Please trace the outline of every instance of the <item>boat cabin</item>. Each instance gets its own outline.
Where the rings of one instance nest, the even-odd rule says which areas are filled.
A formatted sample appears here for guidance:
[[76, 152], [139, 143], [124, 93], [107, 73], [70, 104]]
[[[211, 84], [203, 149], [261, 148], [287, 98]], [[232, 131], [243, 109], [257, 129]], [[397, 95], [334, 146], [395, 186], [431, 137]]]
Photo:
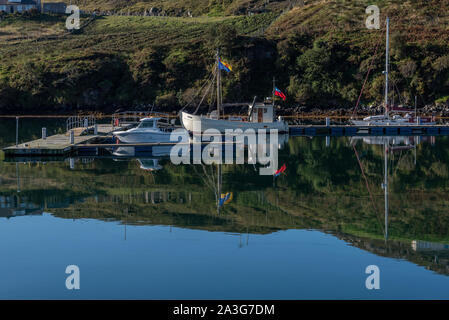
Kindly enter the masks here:
[[250, 122], [257, 123], [272, 123], [273, 121], [274, 115], [273, 104], [270, 102], [266, 102], [264, 103], [255, 104], [253, 108], [252, 107], [252, 111], [250, 107]]
[[157, 128], [157, 124], [160, 119], [161, 118], [145, 118], [140, 120], [140, 125], [139, 123], [138, 128]]

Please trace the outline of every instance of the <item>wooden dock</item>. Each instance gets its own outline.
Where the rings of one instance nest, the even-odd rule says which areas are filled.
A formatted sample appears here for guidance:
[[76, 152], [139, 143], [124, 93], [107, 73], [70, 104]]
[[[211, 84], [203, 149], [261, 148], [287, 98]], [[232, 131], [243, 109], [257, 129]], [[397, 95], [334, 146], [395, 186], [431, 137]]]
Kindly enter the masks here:
[[290, 135], [293, 136], [367, 136], [399, 136], [428, 135], [449, 135], [449, 125], [424, 125], [402, 126], [364, 126], [342, 125], [332, 125], [328, 126], [320, 125], [295, 125], [290, 127]]
[[[71, 130], [74, 134], [73, 144], [71, 143], [70, 132], [63, 134], [59, 134], [9, 147], [3, 149], [6, 157], [25, 157], [36, 156], [57, 157], [89, 154], [100, 155], [102, 150], [124, 146], [140, 148], [152, 150], [152, 147], [167, 145], [173, 145], [176, 143], [172, 143], [160, 144], [162, 143], [126, 145], [128, 144], [114, 144], [112, 140], [112, 133], [115, 131], [125, 130], [135, 125], [135, 123], [123, 123], [118, 127], [114, 127], [110, 124], [96, 124], [97, 131], [94, 135], [94, 127], [75, 128]], [[402, 136], [425, 135], [431, 136], [444, 135], [449, 135], [449, 125], [424, 125], [402, 126], [371, 126], [333, 125], [292, 125], [290, 128], [290, 136]]]
[[80, 128], [76, 128], [72, 130], [74, 133], [74, 143], [72, 144], [70, 140], [70, 131], [65, 134], [60, 134], [49, 136], [44, 139], [40, 139], [27, 142], [9, 147], [3, 149], [5, 156], [60, 156], [70, 154], [75, 150], [78, 145], [83, 145], [106, 138], [112, 134], [112, 132], [126, 129], [132, 125], [123, 125], [119, 127], [114, 127], [109, 124], [97, 124], [97, 134], [93, 134], [94, 127]]

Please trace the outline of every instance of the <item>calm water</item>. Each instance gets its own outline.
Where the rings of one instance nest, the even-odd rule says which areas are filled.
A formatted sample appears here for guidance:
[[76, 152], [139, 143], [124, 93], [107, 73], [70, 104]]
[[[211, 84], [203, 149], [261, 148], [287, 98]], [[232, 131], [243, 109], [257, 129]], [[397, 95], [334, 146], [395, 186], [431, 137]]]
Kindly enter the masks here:
[[[221, 192], [233, 192], [233, 199], [217, 213], [216, 196], [218, 171], [216, 166], [187, 165], [175, 166], [165, 158], [116, 159], [112, 158], [36, 159], [17, 163], [8, 158], [0, 163], [0, 298], [63, 299], [330, 299], [449, 299], [449, 214], [447, 193], [449, 189], [449, 137], [391, 138], [384, 141], [374, 138], [356, 140], [345, 137], [320, 138], [290, 137], [278, 156], [280, 163], [287, 166], [286, 173], [274, 181], [272, 177], [259, 176], [257, 168], [250, 165], [225, 165], [221, 167]], [[0, 147], [15, 141], [15, 120], [0, 119]], [[30, 119], [21, 121], [21, 141], [40, 135], [41, 122]], [[376, 264], [380, 271], [380, 290], [367, 290], [365, 267]], [[384, 180], [385, 141], [388, 147], [389, 209], [386, 225], [382, 184]], [[80, 270], [80, 290], [66, 290], [67, 265], [77, 265]], [[46, 125], [52, 134], [65, 122], [50, 120]]]

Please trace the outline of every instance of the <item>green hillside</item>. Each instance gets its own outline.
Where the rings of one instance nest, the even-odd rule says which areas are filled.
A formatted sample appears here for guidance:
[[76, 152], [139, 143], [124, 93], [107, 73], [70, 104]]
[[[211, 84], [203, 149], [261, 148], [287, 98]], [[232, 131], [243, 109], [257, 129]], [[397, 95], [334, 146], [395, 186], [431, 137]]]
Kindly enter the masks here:
[[[193, 16], [206, 15], [229, 15], [244, 14], [250, 11], [272, 10], [285, 9], [301, 1], [281, 0], [195, 0], [145, 0], [143, 1], [133, 0], [75, 0], [71, 3], [79, 6], [82, 10], [89, 11], [110, 11], [135, 14], [139, 13], [143, 14], [146, 9], [148, 13], [152, 7], [157, 10], [155, 12], [163, 12], [168, 15], [175, 16], [187, 15], [189, 11]], [[70, 1], [67, 0], [65, 2], [70, 4]]]
[[[281, 1], [219, 0], [115, 1], [75, 1], [84, 11], [115, 12], [113, 16], [98, 15], [80, 31], [71, 34], [64, 29], [65, 17], [33, 14], [0, 16], [0, 113], [72, 113], [77, 110], [92, 110], [110, 112], [119, 108], [145, 108], [154, 103], [160, 110], [175, 111], [192, 99], [209, 75], [216, 47], [221, 46], [223, 58], [233, 66], [234, 71], [224, 76], [224, 99], [229, 102], [251, 100], [254, 96], [263, 97], [271, 94], [272, 78], [276, 76], [279, 85], [288, 95], [287, 103], [280, 102], [283, 108], [301, 106], [318, 107], [323, 109], [354, 106], [371, 61], [375, 63], [362, 98], [364, 106], [382, 102], [384, 43], [384, 30], [368, 30], [364, 27], [366, 6], [374, 3], [365, 0], [347, 1], [342, 0], [320, 1]], [[397, 102], [411, 103], [415, 95], [419, 96], [420, 107], [426, 104], [449, 105], [449, 0], [437, 1], [384, 1], [376, 1], [381, 10], [382, 26], [388, 13], [392, 20], [392, 94]], [[166, 16], [143, 16], [153, 8], [158, 8], [158, 12]], [[92, 18], [84, 15], [82, 25]], [[372, 60], [377, 45], [377, 56]], [[188, 10], [193, 17], [187, 17]]]

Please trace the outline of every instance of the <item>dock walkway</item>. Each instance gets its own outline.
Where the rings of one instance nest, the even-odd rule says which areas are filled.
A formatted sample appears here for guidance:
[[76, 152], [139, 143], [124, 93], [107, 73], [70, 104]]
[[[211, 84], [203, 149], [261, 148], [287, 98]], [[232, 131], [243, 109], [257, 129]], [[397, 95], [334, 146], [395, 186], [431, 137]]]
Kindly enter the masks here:
[[[49, 136], [45, 139], [40, 139], [4, 148], [5, 156], [21, 157], [34, 156], [64, 156], [76, 154], [91, 153], [98, 155], [100, 149], [104, 149], [110, 147], [118, 147], [123, 145], [111, 144], [112, 133], [115, 131], [125, 130], [135, 125], [137, 123], [123, 122], [118, 126], [112, 126], [112, 124], [95, 124], [97, 131], [94, 135], [94, 126], [88, 126], [80, 128], [74, 128], [65, 134], [60, 134]], [[429, 135], [433, 136], [440, 135], [449, 135], [449, 125], [417, 125], [410, 126], [364, 126], [342, 125], [290, 125], [290, 136], [398, 136]], [[154, 144], [137, 144], [131, 146], [138, 147], [153, 147], [162, 146], [162, 144], [152, 143]], [[70, 135], [70, 131], [74, 133], [73, 143], [71, 143]]]
[[449, 135], [449, 125], [424, 125], [402, 126], [364, 126], [342, 125], [332, 125], [328, 126], [320, 125], [294, 125], [290, 127], [290, 135], [293, 136], [364, 136], [368, 135], [377, 136], [388, 136], [405, 135], [409, 136], [414, 135]]
[[97, 134], [93, 134], [94, 130], [93, 126], [86, 128], [76, 128], [72, 130], [74, 133], [74, 143], [72, 144], [70, 140], [70, 132], [63, 134], [58, 134], [35, 140], [12, 146], [3, 149], [6, 156], [36, 156], [40, 155], [51, 156], [59, 156], [72, 153], [78, 145], [87, 144], [98, 139], [110, 136], [112, 132], [126, 129], [132, 125], [128, 124], [123, 124], [118, 127], [114, 127], [110, 124], [97, 124]]

